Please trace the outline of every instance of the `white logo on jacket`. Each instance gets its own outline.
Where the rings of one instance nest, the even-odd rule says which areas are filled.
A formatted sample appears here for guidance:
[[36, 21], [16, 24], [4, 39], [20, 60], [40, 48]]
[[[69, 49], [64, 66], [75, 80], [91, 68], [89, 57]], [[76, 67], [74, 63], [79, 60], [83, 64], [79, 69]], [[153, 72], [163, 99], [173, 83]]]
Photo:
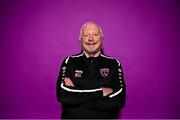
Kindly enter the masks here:
[[75, 77], [82, 77], [82, 75], [83, 71], [81, 70], [75, 70]]

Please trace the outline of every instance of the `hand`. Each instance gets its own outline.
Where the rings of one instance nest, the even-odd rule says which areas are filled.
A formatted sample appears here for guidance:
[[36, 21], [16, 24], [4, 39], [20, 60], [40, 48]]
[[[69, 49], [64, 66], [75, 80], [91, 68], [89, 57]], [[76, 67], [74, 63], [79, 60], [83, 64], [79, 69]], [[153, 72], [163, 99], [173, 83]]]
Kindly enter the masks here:
[[65, 77], [64, 81], [66, 86], [74, 87], [75, 86], [71, 79], [70, 79], [66, 77]]
[[104, 87], [102, 88], [103, 92], [103, 96], [106, 96], [112, 93], [114, 91], [110, 88], [106, 88]]

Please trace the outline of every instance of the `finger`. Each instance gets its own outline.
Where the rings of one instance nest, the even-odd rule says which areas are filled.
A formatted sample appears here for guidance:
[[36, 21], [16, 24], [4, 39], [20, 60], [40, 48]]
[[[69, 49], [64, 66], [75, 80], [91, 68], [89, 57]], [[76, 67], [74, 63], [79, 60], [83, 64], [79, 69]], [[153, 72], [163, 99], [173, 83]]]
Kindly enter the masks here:
[[71, 79], [68, 78], [68, 82], [72, 85], [74, 85]]
[[72, 85], [70, 86], [74, 86], [74, 84], [70, 78], [67, 78], [69, 83]]
[[64, 81], [67, 81], [68, 79], [69, 78], [65, 77]]
[[66, 86], [71, 86], [71, 85], [66, 78], [64, 81]]
[[70, 79], [66, 78], [65, 80], [65, 84], [68, 86], [72, 86], [73, 88], [74, 84], [73, 83]]
[[103, 96], [106, 96], [112, 93], [114, 91], [110, 88], [104, 88], [103, 86], [102, 90], [103, 88]]
[[70, 86], [72, 86], [68, 79], [65, 79], [65, 85]]

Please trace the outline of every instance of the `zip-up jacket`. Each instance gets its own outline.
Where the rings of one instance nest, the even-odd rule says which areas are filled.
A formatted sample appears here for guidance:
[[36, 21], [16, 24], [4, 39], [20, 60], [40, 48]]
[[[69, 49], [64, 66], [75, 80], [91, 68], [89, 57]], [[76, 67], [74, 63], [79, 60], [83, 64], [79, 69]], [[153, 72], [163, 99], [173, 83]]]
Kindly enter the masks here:
[[[73, 56], [69, 56], [65, 58], [62, 64], [57, 82], [57, 97], [58, 101], [62, 103], [62, 118], [113, 118], [114, 111], [118, 111], [122, 107], [124, 106], [125, 102], [125, 97], [126, 89], [123, 74], [122, 68], [120, 62], [116, 59], [101, 54], [97, 57], [91, 57], [87, 58], [84, 53]], [[112, 93], [104, 97], [103, 94], [102, 87], [106, 87], [114, 89]], [[65, 77], [70, 78], [75, 85], [72, 87], [66, 86], [64, 81]]]

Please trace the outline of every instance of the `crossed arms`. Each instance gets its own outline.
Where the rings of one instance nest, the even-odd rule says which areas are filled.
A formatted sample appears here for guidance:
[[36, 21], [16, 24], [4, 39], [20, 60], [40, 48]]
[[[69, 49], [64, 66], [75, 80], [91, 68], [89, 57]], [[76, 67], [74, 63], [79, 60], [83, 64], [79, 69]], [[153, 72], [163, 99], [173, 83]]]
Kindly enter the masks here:
[[[62, 103], [62, 104], [71, 105], [81, 105], [86, 108], [91, 109], [99, 110], [101, 111], [114, 109], [119, 108], [125, 104], [125, 85], [122, 72], [122, 69], [119, 63], [115, 60], [113, 64], [115, 65], [113, 69], [112, 81], [112, 87], [102, 87], [95, 89], [77, 89], [74, 83], [73, 82], [72, 78], [70, 78], [71, 75], [69, 74], [73, 73], [71, 66], [71, 62], [70, 59], [67, 63], [67, 59], [65, 59], [61, 67], [61, 68], [57, 83], [57, 95], [58, 101]], [[65, 72], [64, 73], [64, 68], [66, 68]]]

